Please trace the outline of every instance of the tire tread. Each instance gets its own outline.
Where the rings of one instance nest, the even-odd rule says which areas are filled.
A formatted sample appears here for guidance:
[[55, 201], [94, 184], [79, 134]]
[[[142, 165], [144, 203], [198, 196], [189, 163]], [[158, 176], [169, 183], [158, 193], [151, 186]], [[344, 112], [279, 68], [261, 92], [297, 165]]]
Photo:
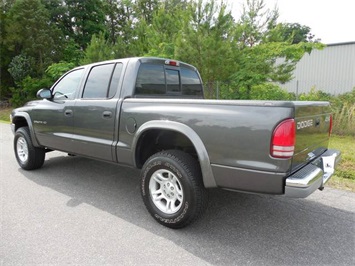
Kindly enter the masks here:
[[[190, 217], [182, 222], [174, 224], [167, 224], [158, 220], [158, 222], [168, 227], [175, 229], [186, 227], [186, 226], [199, 219], [203, 214], [207, 206], [208, 200], [207, 196], [207, 192], [203, 184], [201, 171], [198, 161], [190, 155], [182, 151], [178, 150], [165, 150], [157, 153], [151, 156], [146, 162], [147, 163], [154, 159], [154, 158], [161, 157], [169, 158], [179, 164], [179, 165], [187, 174], [187, 176], [191, 182], [193, 191], [194, 191], [196, 200], [195, 201], [196, 203], [193, 207], [192, 211], [193, 215], [190, 215]], [[144, 200], [145, 205], [149, 209], [148, 203]]]
[[[26, 170], [32, 170], [40, 168], [43, 166], [45, 158], [45, 152], [44, 148], [39, 148], [34, 146], [31, 138], [29, 128], [27, 127], [22, 127], [18, 129], [17, 130], [15, 134], [14, 145], [14, 149], [16, 156], [16, 158], [21, 167], [22, 168]], [[27, 163], [23, 164], [17, 157], [17, 148], [16, 146], [19, 135], [23, 136], [25, 139], [27, 143], [28, 149], [28, 159]]]

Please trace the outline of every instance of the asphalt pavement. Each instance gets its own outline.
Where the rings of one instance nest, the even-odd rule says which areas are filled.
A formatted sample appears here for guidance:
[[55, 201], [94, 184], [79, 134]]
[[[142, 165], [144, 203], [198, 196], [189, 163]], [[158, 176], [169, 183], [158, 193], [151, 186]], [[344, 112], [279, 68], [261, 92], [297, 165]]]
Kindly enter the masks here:
[[155, 222], [146, 210], [142, 201], [139, 188], [139, 171], [132, 169], [79, 157], [71, 157], [64, 153], [56, 152], [47, 153], [43, 168], [33, 171], [25, 171], [19, 168], [14, 156], [12, 144], [13, 138], [9, 125], [0, 123], [0, 265], [62, 265], [66, 264], [87, 265], [101, 265], [105, 264], [118, 265], [355, 265], [355, 193], [326, 188], [323, 192], [317, 191], [306, 199], [293, 199], [280, 196], [252, 195], [214, 189], [209, 191], [209, 205], [205, 214], [200, 220], [186, 228], [178, 230], [168, 229]]

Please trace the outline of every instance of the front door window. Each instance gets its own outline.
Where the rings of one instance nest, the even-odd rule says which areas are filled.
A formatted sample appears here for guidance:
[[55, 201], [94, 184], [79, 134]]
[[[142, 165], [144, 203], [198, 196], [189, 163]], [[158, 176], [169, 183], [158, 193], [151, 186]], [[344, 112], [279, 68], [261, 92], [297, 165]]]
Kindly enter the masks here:
[[54, 96], [54, 100], [64, 100], [68, 99], [71, 100], [75, 98], [75, 93], [77, 89], [79, 86], [84, 69], [78, 69], [71, 72], [66, 75], [57, 83], [53, 89], [52, 93]]

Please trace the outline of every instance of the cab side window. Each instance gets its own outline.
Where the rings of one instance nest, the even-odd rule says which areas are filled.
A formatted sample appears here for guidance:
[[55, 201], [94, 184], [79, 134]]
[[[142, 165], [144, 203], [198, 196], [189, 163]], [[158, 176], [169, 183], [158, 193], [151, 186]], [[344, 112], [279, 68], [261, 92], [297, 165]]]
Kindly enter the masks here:
[[78, 88], [79, 87], [82, 76], [84, 69], [79, 69], [71, 72], [64, 76], [55, 86], [52, 91], [52, 93], [54, 96], [54, 100], [71, 100], [75, 98], [75, 93]]

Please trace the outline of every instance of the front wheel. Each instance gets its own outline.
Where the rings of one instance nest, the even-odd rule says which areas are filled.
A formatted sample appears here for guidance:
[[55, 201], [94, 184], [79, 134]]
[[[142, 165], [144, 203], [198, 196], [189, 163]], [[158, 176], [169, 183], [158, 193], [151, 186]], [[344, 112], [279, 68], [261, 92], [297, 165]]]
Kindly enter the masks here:
[[38, 148], [33, 145], [30, 135], [29, 128], [27, 127], [21, 127], [16, 131], [14, 141], [14, 150], [17, 161], [21, 168], [27, 170], [31, 170], [39, 168], [43, 165], [45, 158], [45, 150], [42, 148]]
[[159, 223], [171, 228], [181, 228], [186, 226], [198, 218], [203, 212], [207, 203], [207, 194], [202, 181], [201, 171], [198, 162], [188, 154], [177, 150], [168, 150], [156, 154], [150, 157], [143, 166], [142, 173], [142, 195], [145, 205], [150, 213]]

